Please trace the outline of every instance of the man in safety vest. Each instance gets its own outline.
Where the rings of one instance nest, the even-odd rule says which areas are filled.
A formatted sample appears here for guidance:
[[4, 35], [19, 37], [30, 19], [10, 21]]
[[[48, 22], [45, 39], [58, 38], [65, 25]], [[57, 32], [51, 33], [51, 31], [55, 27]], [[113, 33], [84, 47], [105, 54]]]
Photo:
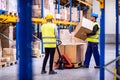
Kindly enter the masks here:
[[44, 57], [42, 69], [41, 74], [44, 74], [48, 72], [45, 70], [47, 61], [50, 55], [49, 69], [49, 74], [56, 74], [58, 73], [54, 71], [53, 68], [53, 63], [55, 51], [56, 46], [57, 32], [57, 28], [55, 24], [53, 22], [53, 15], [51, 14], [47, 14], [45, 18], [47, 22], [41, 26], [42, 37], [45, 50], [45, 57]]
[[99, 37], [100, 31], [100, 27], [98, 23], [96, 21], [98, 17], [98, 14], [94, 13], [91, 14], [91, 19], [90, 20], [94, 22], [93, 27], [93, 29], [91, 33], [87, 34], [87, 38], [86, 41], [88, 42], [87, 51], [86, 51], [84, 65], [81, 67], [85, 68], [89, 68], [89, 65], [92, 54], [92, 52], [95, 60], [96, 66], [93, 68], [99, 68], [100, 64], [100, 60], [99, 59], [100, 57], [98, 49]]

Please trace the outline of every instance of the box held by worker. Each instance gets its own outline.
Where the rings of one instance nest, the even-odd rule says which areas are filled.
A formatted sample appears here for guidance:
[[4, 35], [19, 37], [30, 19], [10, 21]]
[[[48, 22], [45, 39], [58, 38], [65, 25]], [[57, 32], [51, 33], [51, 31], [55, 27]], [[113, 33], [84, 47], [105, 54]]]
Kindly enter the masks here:
[[74, 31], [75, 35], [74, 36], [80, 39], [85, 40], [87, 38], [87, 34], [92, 32], [93, 28], [93, 22], [83, 17], [81, 20], [81, 22], [79, 23]]

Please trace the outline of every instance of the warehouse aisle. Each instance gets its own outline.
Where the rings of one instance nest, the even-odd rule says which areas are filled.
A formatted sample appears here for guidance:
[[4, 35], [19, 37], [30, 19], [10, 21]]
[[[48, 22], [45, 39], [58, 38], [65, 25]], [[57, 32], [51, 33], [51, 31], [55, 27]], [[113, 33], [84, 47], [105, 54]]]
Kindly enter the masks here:
[[[56, 75], [51, 75], [47, 74], [43, 75], [40, 74], [42, 65], [42, 62], [43, 58], [33, 58], [33, 64], [34, 72], [33, 77], [34, 75], [34, 80], [99, 80], [99, 69], [94, 69], [94, 60], [92, 57], [90, 68], [86, 69], [81, 68], [75, 69], [69, 69], [59, 70], [55, 70], [59, 73]], [[15, 65], [13, 66], [0, 69], [0, 80], [17, 80], [17, 65]], [[107, 51], [106, 49], [106, 58], [105, 56], [106, 60], [104, 61], [108, 62], [112, 60], [113, 58], [114, 60], [115, 52], [115, 45], [111, 44], [107, 44], [106, 47]], [[113, 80], [113, 75], [112, 75], [106, 71], [105, 72], [105, 80]], [[114, 65], [114, 63], [109, 66], [108, 67], [109, 69], [113, 71]], [[48, 71], [48, 67], [49, 67], [47, 64], [47, 69]]]

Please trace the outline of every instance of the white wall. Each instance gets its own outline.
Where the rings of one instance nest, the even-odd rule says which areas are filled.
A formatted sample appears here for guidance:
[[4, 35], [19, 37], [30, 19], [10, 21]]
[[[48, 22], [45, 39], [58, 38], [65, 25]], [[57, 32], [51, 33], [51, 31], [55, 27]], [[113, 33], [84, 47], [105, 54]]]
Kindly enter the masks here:
[[[115, 23], [115, 11], [116, 13], [115, 8], [115, 0], [105, 0], [105, 33], [108, 34], [115, 34], [115, 26], [116, 28]], [[99, 2], [97, 0], [93, 0], [93, 12], [97, 12], [99, 14], [99, 18], [100, 16], [101, 11], [100, 13]], [[98, 20], [99, 22], [99, 19]], [[119, 29], [120, 29], [120, 28], [119, 27]], [[120, 33], [120, 32], [119, 31], [119, 33]]]
[[105, 23], [106, 31], [105, 29], [107, 35], [108, 34], [115, 34], [115, 29], [116, 25], [115, 27], [116, 24], [115, 23], [116, 19], [115, 21], [116, 15], [115, 11], [116, 13], [115, 8], [115, 0], [104, 0], [106, 1], [105, 4]]
[[99, 3], [97, 0], [93, 0], [93, 12], [98, 13], [99, 14], [98, 21], [99, 22], [100, 22], [101, 10], [100, 12]]

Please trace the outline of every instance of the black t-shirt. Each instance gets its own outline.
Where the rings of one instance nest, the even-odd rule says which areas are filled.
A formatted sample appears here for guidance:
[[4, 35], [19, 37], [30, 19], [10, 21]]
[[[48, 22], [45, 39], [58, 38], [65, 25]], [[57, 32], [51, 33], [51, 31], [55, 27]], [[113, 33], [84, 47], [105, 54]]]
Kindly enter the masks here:
[[87, 37], [88, 37], [92, 36], [96, 34], [99, 28], [97, 24], [93, 27], [93, 28], [92, 32], [88, 34], [87, 33]]

